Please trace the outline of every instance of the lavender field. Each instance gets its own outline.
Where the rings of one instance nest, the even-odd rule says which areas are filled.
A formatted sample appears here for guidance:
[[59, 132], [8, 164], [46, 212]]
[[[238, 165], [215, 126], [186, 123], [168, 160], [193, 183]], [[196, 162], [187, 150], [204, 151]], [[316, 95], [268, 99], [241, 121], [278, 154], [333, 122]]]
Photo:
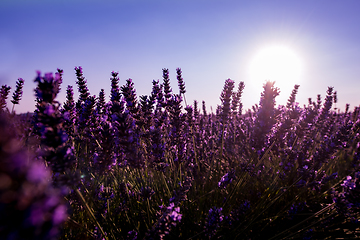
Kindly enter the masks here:
[[[276, 99], [280, 91], [274, 82], [269, 81], [264, 84], [259, 104], [248, 110], [242, 109], [242, 93], [247, 90], [244, 82], [236, 83], [230, 79], [225, 80], [223, 90], [219, 89], [221, 103], [214, 114], [207, 112], [205, 102], [186, 103], [186, 89], [181, 69], [176, 69], [176, 80], [180, 89], [170, 88], [170, 71], [164, 68], [162, 81], [153, 81], [151, 94], [138, 97], [132, 79], [120, 80], [116, 71], [110, 74], [111, 92], [91, 95], [82, 68], [75, 67], [79, 99], [74, 99], [74, 86], [61, 87], [63, 71], [59, 69], [55, 74], [38, 72], [35, 82], [36, 109], [34, 113], [16, 114], [16, 106], [21, 102], [24, 79], [19, 79], [13, 89], [6, 85], [1, 88], [0, 109], [0, 239], [350, 239], [360, 237], [360, 129], [359, 108], [350, 109], [349, 104], [343, 113], [336, 108], [337, 94], [331, 86], [315, 99], [309, 98], [307, 105], [301, 106], [295, 100], [300, 85], [295, 85], [285, 107], [276, 105]], [[55, 99], [60, 91], [66, 91], [66, 102], [62, 104]], [[11, 105], [7, 103], [12, 91]]]

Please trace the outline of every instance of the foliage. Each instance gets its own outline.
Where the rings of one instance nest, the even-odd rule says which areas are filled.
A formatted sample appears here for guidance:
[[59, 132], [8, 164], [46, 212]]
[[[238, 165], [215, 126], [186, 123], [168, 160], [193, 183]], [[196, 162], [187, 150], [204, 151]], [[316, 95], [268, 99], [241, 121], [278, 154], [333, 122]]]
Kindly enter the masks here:
[[[169, 69], [163, 69], [163, 82], [154, 81], [151, 95], [137, 97], [134, 82], [128, 78], [121, 87], [118, 72], [112, 72], [110, 80], [111, 88], [110, 101], [106, 102], [104, 89], [100, 91], [99, 96], [91, 96], [81, 67], [75, 67], [80, 96], [76, 102], [73, 97], [73, 86], [67, 86], [67, 100], [62, 106], [55, 99], [60, 90], [62, 79], [62, 69], [54, 75], [38, 73], [36, 90], [37, 108], [32, 117], [27, 116], [26, 120], [5, 110], [10, 87], [3, 85], [1, 92], [1, 116], [13, 125], [19, 144], [35, 155], [36, 164], [44, 163], [48, 169], [38, 167], [45, 173], [52, 173], [51, 186], [44, 183], [50, 190], [38, 200], [32, 199], [26, 206], [33, 207], [47, 197], [54, 196], [58, 204], [44, 210], [49, 211], [48, 217], [66, 200], [70, 214], [67, 219], [50, 217], [46, 221], [53, 221], [52, 237], [58, 234], [61, 226], [60, 239], [322, 239], [338, 237], [354, 238], [359, 236], [360, 159], [359, 108], [350, 113], [348, 105], [345, 113], [338, 113], [331, 105], [337, 102], [337, 96], [332, 87], [328, 88], [323, 104], [319, 94], [316, 103], [309, 99], [309, 104], [301, 107], [295, 100], [300, 85], [295, 85], [286, 106], [275, 106], [279, 90], [273, 82], [266, 82], [258, 105], [243, 113], [241, 97], [246, 84], [240, 82], [235, 92], [235, 81], [227, 78], [220, 97], [221, 103], [216, 113], [207, 113], [204, 100], [201, 113], [196, 100], [192, 106], [183, 103], [186, 91], [181, 69], [175, 69], [180, 93], [174, 93], [170, 86]], [[15, 222], [7, 223], [1, 222], [0, 235], [13, 239], [20, 239], [9, 224], [21, 224], [22, 218]], [[29, 229], [34, 235], [48, 233], [50, 229], [37, 226]], [[0, 177], [9, 176], [15, 180], [14, 168], [6, 169], [6, 175], [2, 167]], [[20, 100], [22, 92], [19, 83], [14, 95], [14, 100]], [[24, 188], [32, 186], [31, 178], [22, 179]], [[10, 187], [0, 180], [0, 194]], [[1, 207], [9, 203], [8, 197], [0, 197]], [[14, 143], [7, 139], [1, 142], [3, 153], [6, 145]], [[31, 164], [25, 167], [24, 173], [32, 169]], [[8, 160], [1, 158], [1, 166]], [[5, 209], [0, 207], [1, 215]]]

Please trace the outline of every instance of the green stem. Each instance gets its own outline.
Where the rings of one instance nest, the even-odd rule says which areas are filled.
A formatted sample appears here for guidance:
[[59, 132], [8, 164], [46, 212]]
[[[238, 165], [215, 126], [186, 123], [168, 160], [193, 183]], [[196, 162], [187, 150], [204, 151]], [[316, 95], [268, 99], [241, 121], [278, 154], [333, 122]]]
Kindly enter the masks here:
[[78, 189], [75, 189], [75, 191], [78, 195], [83, 203], [87, 211], [91, 217], [94, 221], [97, 226], [105, 239], [108, 240], [108, 239], [100, 224], [96, 219], [93, 212], [89, 206], [81, 193]]

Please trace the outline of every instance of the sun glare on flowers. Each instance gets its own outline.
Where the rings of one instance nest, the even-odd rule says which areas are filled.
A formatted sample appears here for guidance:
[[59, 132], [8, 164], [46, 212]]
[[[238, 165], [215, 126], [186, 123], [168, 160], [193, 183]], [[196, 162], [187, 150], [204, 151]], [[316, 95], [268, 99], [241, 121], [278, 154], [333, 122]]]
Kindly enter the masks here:
[[290, 89], [296, 84], [300, 84], [302, 69], [302, 63], [297, 53], [290, 48], [282, 45], [273, 45], [258, 50], [251, 61], [249, 70], [251, 81], [255, 81], [256, 85], [263, 84], [266, 80], [275, 81], [276, 83], [275, 85], [281, 89], [281, 90]]

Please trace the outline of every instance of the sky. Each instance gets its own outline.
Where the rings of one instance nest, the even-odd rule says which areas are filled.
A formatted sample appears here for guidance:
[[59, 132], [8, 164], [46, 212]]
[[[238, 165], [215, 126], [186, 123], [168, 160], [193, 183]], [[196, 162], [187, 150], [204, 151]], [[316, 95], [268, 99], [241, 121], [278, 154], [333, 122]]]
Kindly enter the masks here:
[[[225, 80], [229, 78], [235, 81], [236, 88], [240, 81], [246, 83], [242, 98], [245, 110], [259, 103], [263, 85], [266, 79], [256, 79], [250, 69], [255, 57], [264, 49], [274, 46], [284, 46], [295, 54], [301, 63], [301, 71], [286, 76], [286, 80], [268, 79], [273, 80], [282, 93], [276, 98], [277, 104], [285, 105], [294, 84], [300, 85], [296, 101], [302, 106], [307, 103], [310, 96], [314, 101], [319, 93], [324, 100], [328, 86], [332, 86], [337, 93], [338, 99], [337, 108], [343, 111], [348, 102], [351, 109], [360, 104], [360, 0], [331, 1], [327, 0], [305, 0], [299, 1], [277, 0], [256, 0], [252, 1], [230, 0], [85, 0], [0, 0], [0, 85], [7, 85], [12, 87], [7, 107], [12, 108], [11, 98], [18, 78], [25, 79], [23, 99], [14, 107], [17, 113], [35, 110], [34, 81], [37, 69], [43, 73], [54, 72], [59, 68], [64, 70], [62, 89], [58, 96], [57, 101], [65, 102], [66, 88], [69, 84], [74, 87], [75, 97], [78, 95], [74, 68], [81, 65], [91, 94], [98, 95], [103, 88], [108, 100], [111, 84], [110, 80], [112, 71], [119, 71], [120, 85], [125, 84], [126, 79], [132, 78], [138, 96], [151, 94], [153, 80], [162, 80], [162, 68], [169, 68], [172, 92], [179, 93], [176, 77], [176, 68], [181, 68], [186, 87], [186, 99], [188, 104], [192, 104], [195, 99], [200, 103], [205, 100], [209, 112], [221, 103], [219, 99]], [[292, 69], [284, 63], [284, 71]], [[263, 67], [258, 66], [257, 70], [261, 72]]]

